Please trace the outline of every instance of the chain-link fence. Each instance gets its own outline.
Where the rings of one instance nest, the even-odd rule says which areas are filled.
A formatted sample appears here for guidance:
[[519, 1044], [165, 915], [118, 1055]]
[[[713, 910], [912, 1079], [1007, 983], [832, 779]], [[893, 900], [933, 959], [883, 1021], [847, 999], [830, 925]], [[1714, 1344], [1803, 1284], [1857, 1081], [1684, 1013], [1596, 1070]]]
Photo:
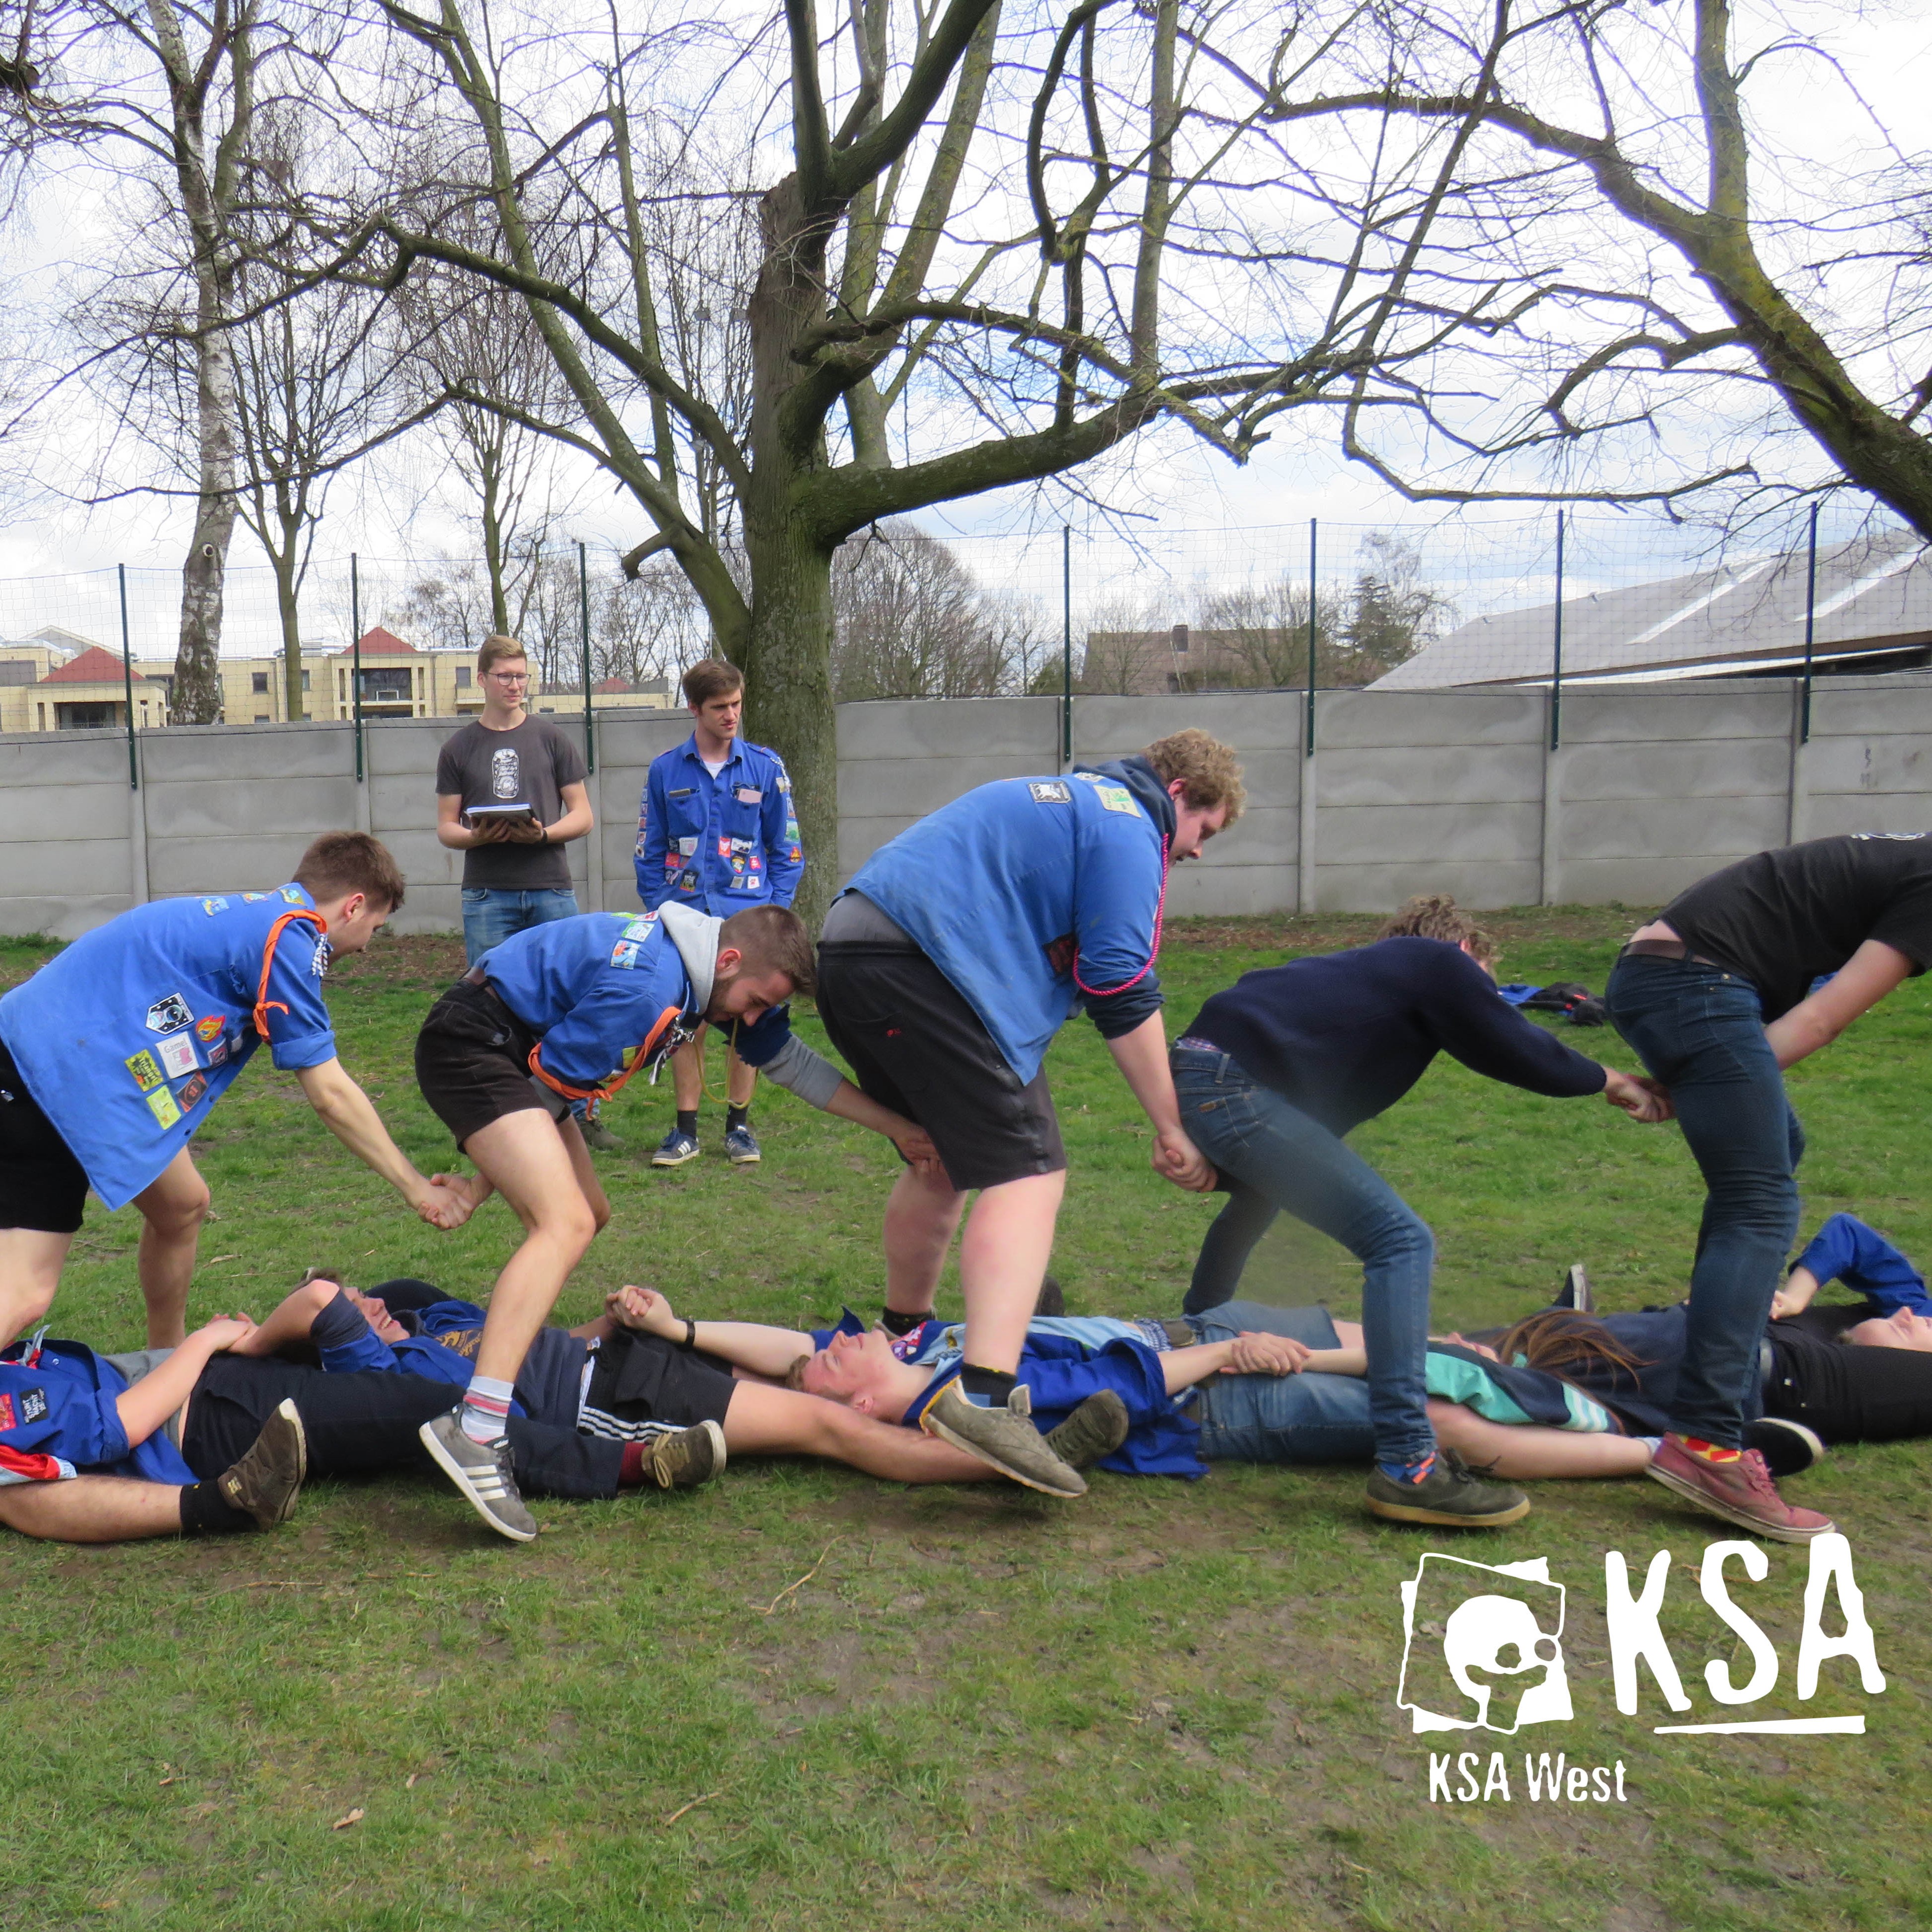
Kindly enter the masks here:
[[[1244, 689], [1552, 687], [1554, 729], [1566, 686], [1916, 669], [1932, 659], [1932, 570], [1916, 535], [1848, 507], [1798, 512], [1726, 536], [1588, 506], [1532, 515], [1198, 528], [1133, 527], [956, 535], [892, 524], [853, 539], [834, 566], [835, 693], [840, 700], [1028, 694], [1142, 696]], [[290, 593], [268, 567], [238, 565], [227, 572], [222, 669], [226, 723], [436, 715], [476, 706], [466, 661], [493, 629], [524, 638], [548, 696], [614, 706], [673, 706], [680, 670], [711, 647], [706, 616], [674, 566], [661, 557], [629, 580], [606, 545], [514, 552], [494, 573], [478, 559], [364, 556], [314, 561]], [[176, 572], [146, 566], [0, 580], [0, 731], [165, 724], [180, 596]], [[290, 638], [298, 645], [303, 689], [298, 699], [286, 675]]]

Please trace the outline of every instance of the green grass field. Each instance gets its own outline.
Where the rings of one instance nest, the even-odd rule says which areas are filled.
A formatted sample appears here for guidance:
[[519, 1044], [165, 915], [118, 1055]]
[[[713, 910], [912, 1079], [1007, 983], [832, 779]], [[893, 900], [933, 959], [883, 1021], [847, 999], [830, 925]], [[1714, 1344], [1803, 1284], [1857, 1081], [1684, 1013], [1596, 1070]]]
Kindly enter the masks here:
[[[1868, 1695], [1847, 1659], [1828, 1660], [1809, 1705], [1795, 1697], [1806, 1553], [1772, 1546], [1767, 1580], [1730, 1585], [1778, 1649], [1774, 1688], [1742, 1712], [1711, 1697], [1706, 1660], [1749, 1657], [1698, 1594], [1697, 1564], [1723, 1531], [1648, 1482], [1538, 1486], [1525, 1523], [1476, 1539], [1379, 1527], [1361, 1510], [1360, 1471], [1224, 1468], [1195, 1486], [1100, 1477], [1083, 1503], [1057, 1505], [1012, 1487], [908, 1491], [806, 1465], [736, 1465], [705, 1491], [537, 1507], [545, 1534], [520, 1550], [494, 1539], [436, 1478], [316, 1487], [274, 1536], [72, 1549], [0, 1536], [1, 1744], [14, 1798], [0, 1815], [0, 1926], [28, 1927], [820, 1927], [1442, 1928], [1881, 1927], [1932, 1920], [1926, 1837], [1929, 1446], [1844, 1450], [1791, 1489], [1846, 1531], [1888, 1687]], [[1543, 1305], [1568, 1261], [1586, 1260], [1606, 1306], [1636, 1306], [1682, 1294], [1701, 1193], [1676, 1128], [1639, 1129], [1597, 1101], [1544, 1101], [1442, 1065], [1358, 1141], [1438, 1231], [1437, 1327], [1497, 1321]], [[628, 1150], [598, 1159], [616, 1212], [559, 1311], [578, 1321], [625, 1279], [663, 1285], [681, 1311], [805, 1322], [878, 1307], [877, 1218], [896, 1163], [889, 1147], [765, 1091], [757, 1114], [764, 1164], [733, 1172], [716, 1153], [667, 1176], [643, 1161], [669, 1122], [669, 1091], [636, 1083], [608, 1115]], [[513, 1242], [500, 1203], [449, 1236], [424, 1228], [336, 1146], [262, 1056], [196, 1143], [215, 1199], [190, 1318], [268, 1308], [310, 1262], [364, 1282], [411, 1272], [480, 1297]], [[1569, 1595], [1564, 1648], [1576, 1715], [1519, 1732], [1414, 1735], [1395, 1702], [1403, 1647], [1398, 1585], [1430, 1548], [1492, 1564], [1544, 1557]], [[1055, 1264], [1076, 1312], [1172, 1312], [1213, 1206], [1152, 1177], [1145, 1131], [1091, 1028], [1075, 1025], [1052, 1062], [1072, 1170]], [[1932, 982], [1918, 981], [1791, 1080], [1809, 1133], [1805, 1225], [1850, 1207], [1932, 1257], [1927, 1174]], [[460, 960], [454, 941], [383, 941], [332, 982], [344, 1058], [422, 1167], [451, 1159], [409, 1072], [415, 1025]], [[1623, 1552], [1637, 1578], [1658, 1549], [1674, 1555], [1662, 1623], [1694, 1708], [1673, 1719], [1645, 1672], [1635, 1716], [1615, 1708], [1604, 1612], [1605, 1552]], [[1240, 970], [1366, 937], [1372, 921], [1196, 922], [1169, 934], [1170, 1032]], [[90, 1211], [54, 1327], [108, 1348], [140, 1342], [133, 1216]], [[1502, 916], [1505, 977], [1603, 982], [1628, 915], [1574, 909]], [[1355, 1312], [1352, 1267], [1321, 1238], [1276, 1224], [1244, 1291]], [[1625, 1802], [1532, 1801], [1522, 1759], [1543, 1751], [1625, 1771]], [[1863, 1736], [1657, 1736], [1658, 1723], [1864, 1712]], [[1502, 1751], [1510, 1798], [1432, 1802], [1431, 1750]], [[46, 948], [0, 948], [0, 978], [30, 971]], [[1626, 1065], [1613, 1035], [1564, 1030]]]

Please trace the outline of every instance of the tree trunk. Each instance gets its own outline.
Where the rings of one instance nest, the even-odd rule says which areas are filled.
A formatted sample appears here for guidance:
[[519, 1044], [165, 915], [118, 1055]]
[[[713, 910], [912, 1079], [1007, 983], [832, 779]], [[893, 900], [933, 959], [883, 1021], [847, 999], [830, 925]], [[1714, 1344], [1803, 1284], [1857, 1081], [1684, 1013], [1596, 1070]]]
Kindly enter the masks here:
[[297, 534], [288, 531], [288, 547], [286, 553], [270, 553], [275, 577], [281, 635], [285, 692], [285, 715], [289, 722], [300, 722], [306, 714], [306, 702], [302, 686], [302, 672], [294, 556]]

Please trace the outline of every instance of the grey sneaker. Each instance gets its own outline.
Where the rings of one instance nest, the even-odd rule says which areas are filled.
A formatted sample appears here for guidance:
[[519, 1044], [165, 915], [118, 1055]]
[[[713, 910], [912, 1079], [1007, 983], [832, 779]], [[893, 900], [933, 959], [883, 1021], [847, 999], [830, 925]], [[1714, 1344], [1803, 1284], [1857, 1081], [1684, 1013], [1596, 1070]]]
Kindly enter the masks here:
[[524, 1503], [514, 1479], [509, 1444], [503, 1437], [487, 1445], [474, 1441], [463, 1432], [456, 1410], [422, 1424], [418, 1435], [430, 1454], [489, 1527], [509, 1540], [520, 1542], [532, 1541], [538, 1534], [538, 1525]]
[[612, 1134], [596, 1116], [585, 1116], [578, 1121], [580, 1131], [587, 1146], [596, 1152], [614, 1153], [622, 1151], [624, 1143]]
[[1488, 1469], [1472, 1470], [1451, 1450], [1438, 1449], [1435, 1467], [1419, 1484], [1391, 1480], [1378, 1467], [1372, 1469], [1367, 1486], [1367, 1505], [1371, 1513], [1386, 1519], [1447, 1527], [1490, 1528], [1513, 1524], [1529, 1513], [1531, 1504], [1522, 1492], [1509, 1485], [1486, 1480]]
[[683, 1134], [674, 1128], [667, 1134], [652, 1155], [650, 1164], [655, 1167], [676, 1167], [700, 1157], [700, 1145], [695, 1136]]
[[661, 1489], [694, 1489], [709, 1481], [723, 1471], [728, 1461], [724, 1433], [718, 1423], [708, 1419], [696, 1425], [658, 1437], [650, 1447], [645, 1467]]
[[1114, 1390], [1102, 1390], [1083, 1400], [1064, 1421], [1043, 1437], [1048, 1448], [1069, 1467], [1082, 1471], [1120, 1448], [1130, 1430], [1130, 1416], [1123, 1398]]
[[982, 1406], [970, 1402], [956, 1380], [947, 1385], [922, 1417], [922, 1429], [991, 1465], [1011, 1480], [1048, 1495], [1072, 1498], [1086, 1493], [1085, 1480], [1056, 1454], [1030, 1420], [1030, 1395], [1024, 1384], [1014, 1387], [1005, 1406]]
[[748, 1125], [729, 1129], [724, 1136], [724, 1147], [729, 1162], [734, 1165], [758, 1164], [761, 1160], [761, 1149]]
[[294, 1401], [283, 1400], [245, 1454], [217, 1479], [219, 1492], [228, 1504], [251, 1515], [259, 1530], [266, 1531], [285, 1522], [292, 1513], [307, 1472], [306, 1432]]

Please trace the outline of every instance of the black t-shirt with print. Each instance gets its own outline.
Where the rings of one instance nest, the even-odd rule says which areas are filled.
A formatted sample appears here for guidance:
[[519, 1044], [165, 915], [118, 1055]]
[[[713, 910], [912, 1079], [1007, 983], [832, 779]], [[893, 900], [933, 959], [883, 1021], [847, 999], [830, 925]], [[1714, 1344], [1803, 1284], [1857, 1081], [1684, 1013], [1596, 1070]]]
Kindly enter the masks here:
[[1860, 834], [1823, 838], [1760, 853], [1702, 879], [1666, 906], [1658, 916], [1697, 953], [1750, 980], [1760, 992], [1766, 1021], [1774, 1020], [1803, 999], [1816, 978], [1836, 972], [1867, 939], [1882, 940], [1912, 960], [1915, 977], [1932, 963], [1932, 837]]
[[[483, 804], [528, 804], [543, 825], [553, 824], [563, 815], [561, 788], [585, 780], [584, 760], [569, 738], [548, 718], [526, 716], [523, 723], [508, 731], [496, 732], [474, 720], [446, 740], [439, 756], [436, 783], [438, 796], [461, 795], [464, 810]], [[465, 854], [463, 885], [523, 891], [568, 888], [571, 882], [567, 849], [562, 846], [504, 843], [470, 848]]]

